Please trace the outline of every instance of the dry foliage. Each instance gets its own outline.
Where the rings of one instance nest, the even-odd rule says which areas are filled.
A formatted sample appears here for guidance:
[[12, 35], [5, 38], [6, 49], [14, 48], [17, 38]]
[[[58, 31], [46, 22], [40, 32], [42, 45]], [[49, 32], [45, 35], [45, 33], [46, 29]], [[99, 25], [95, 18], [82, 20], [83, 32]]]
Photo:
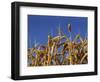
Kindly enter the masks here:
[[[42, 45], [38, 46], [28, 49], [28, 66], [43, 66], [58, 65], [70, 65], [83, 64], [87, 64], [88, 62], [88, 42], [87, 38], [83, 39], [80, 34], [77, 34], [75, 38], [72, 40], [69, 38], [59, 29], [58, 36], [54, 37], [50, 35], [48, 35], [48, 41], [46, 45]], [[71, 26], [72, 25], [68, 24], [68, 30], [70, 34], [71, 32]]]

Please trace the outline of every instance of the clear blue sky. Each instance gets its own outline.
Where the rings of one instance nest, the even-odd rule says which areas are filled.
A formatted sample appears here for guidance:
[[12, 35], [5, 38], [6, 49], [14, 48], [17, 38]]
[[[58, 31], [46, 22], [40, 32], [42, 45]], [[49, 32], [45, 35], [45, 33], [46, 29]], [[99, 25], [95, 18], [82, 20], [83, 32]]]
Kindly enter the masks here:
[[35, 42], [41, 44], [46, 44], [48, 39], [48, 34], [52, 34], [50, 35], [55, 36], [57, 35], [57, 30], [60, 24], [61, 31], [69, 37], [70, 37], [68, 30], [68, 26], [66, 26], [70, 23], [72, 27], [71, 29], [73, 30], [71, 30], [72, 40], [77, 34], [81, 33], [79, 34], [84, 38], [87, 34], [88, 30], [87, 32], [88, 20], [88, 18], [86, 17], [77, 17], [61, 16], [45, 16], [39, 15], [41, 16], [37, 15], [28, 15], [28, 48], [32, 47], [33, 46]]

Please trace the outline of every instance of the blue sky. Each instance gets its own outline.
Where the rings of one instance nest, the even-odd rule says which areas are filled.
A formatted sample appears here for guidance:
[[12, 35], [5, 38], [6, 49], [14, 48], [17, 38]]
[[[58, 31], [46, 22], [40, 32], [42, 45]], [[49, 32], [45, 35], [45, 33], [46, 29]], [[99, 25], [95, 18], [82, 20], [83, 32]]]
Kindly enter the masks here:
[[71, 32], [71, 35], [72, 39], [78, 34], [80, 34], [83, 39], [86, 35], [87, 37], [87, 31], [88, 33], [87, 29], [88, 23], [88, 18], [86, 17], [77, 17], [61, 16], [51, 16], [35, 15], [28, 15], [28, 48], [32, 47], [34, 44], [34, 43], [41, 44], [46, 44], [48, 39], [48, 34], [51, 34], [53, 36], [57, 36], [58, 28], [60, 26], [61, 31], [69, 37], [70, 37], [70, 35], [68, 31], [68, 24], [71, 24], [71, 30], [72, 28]]

